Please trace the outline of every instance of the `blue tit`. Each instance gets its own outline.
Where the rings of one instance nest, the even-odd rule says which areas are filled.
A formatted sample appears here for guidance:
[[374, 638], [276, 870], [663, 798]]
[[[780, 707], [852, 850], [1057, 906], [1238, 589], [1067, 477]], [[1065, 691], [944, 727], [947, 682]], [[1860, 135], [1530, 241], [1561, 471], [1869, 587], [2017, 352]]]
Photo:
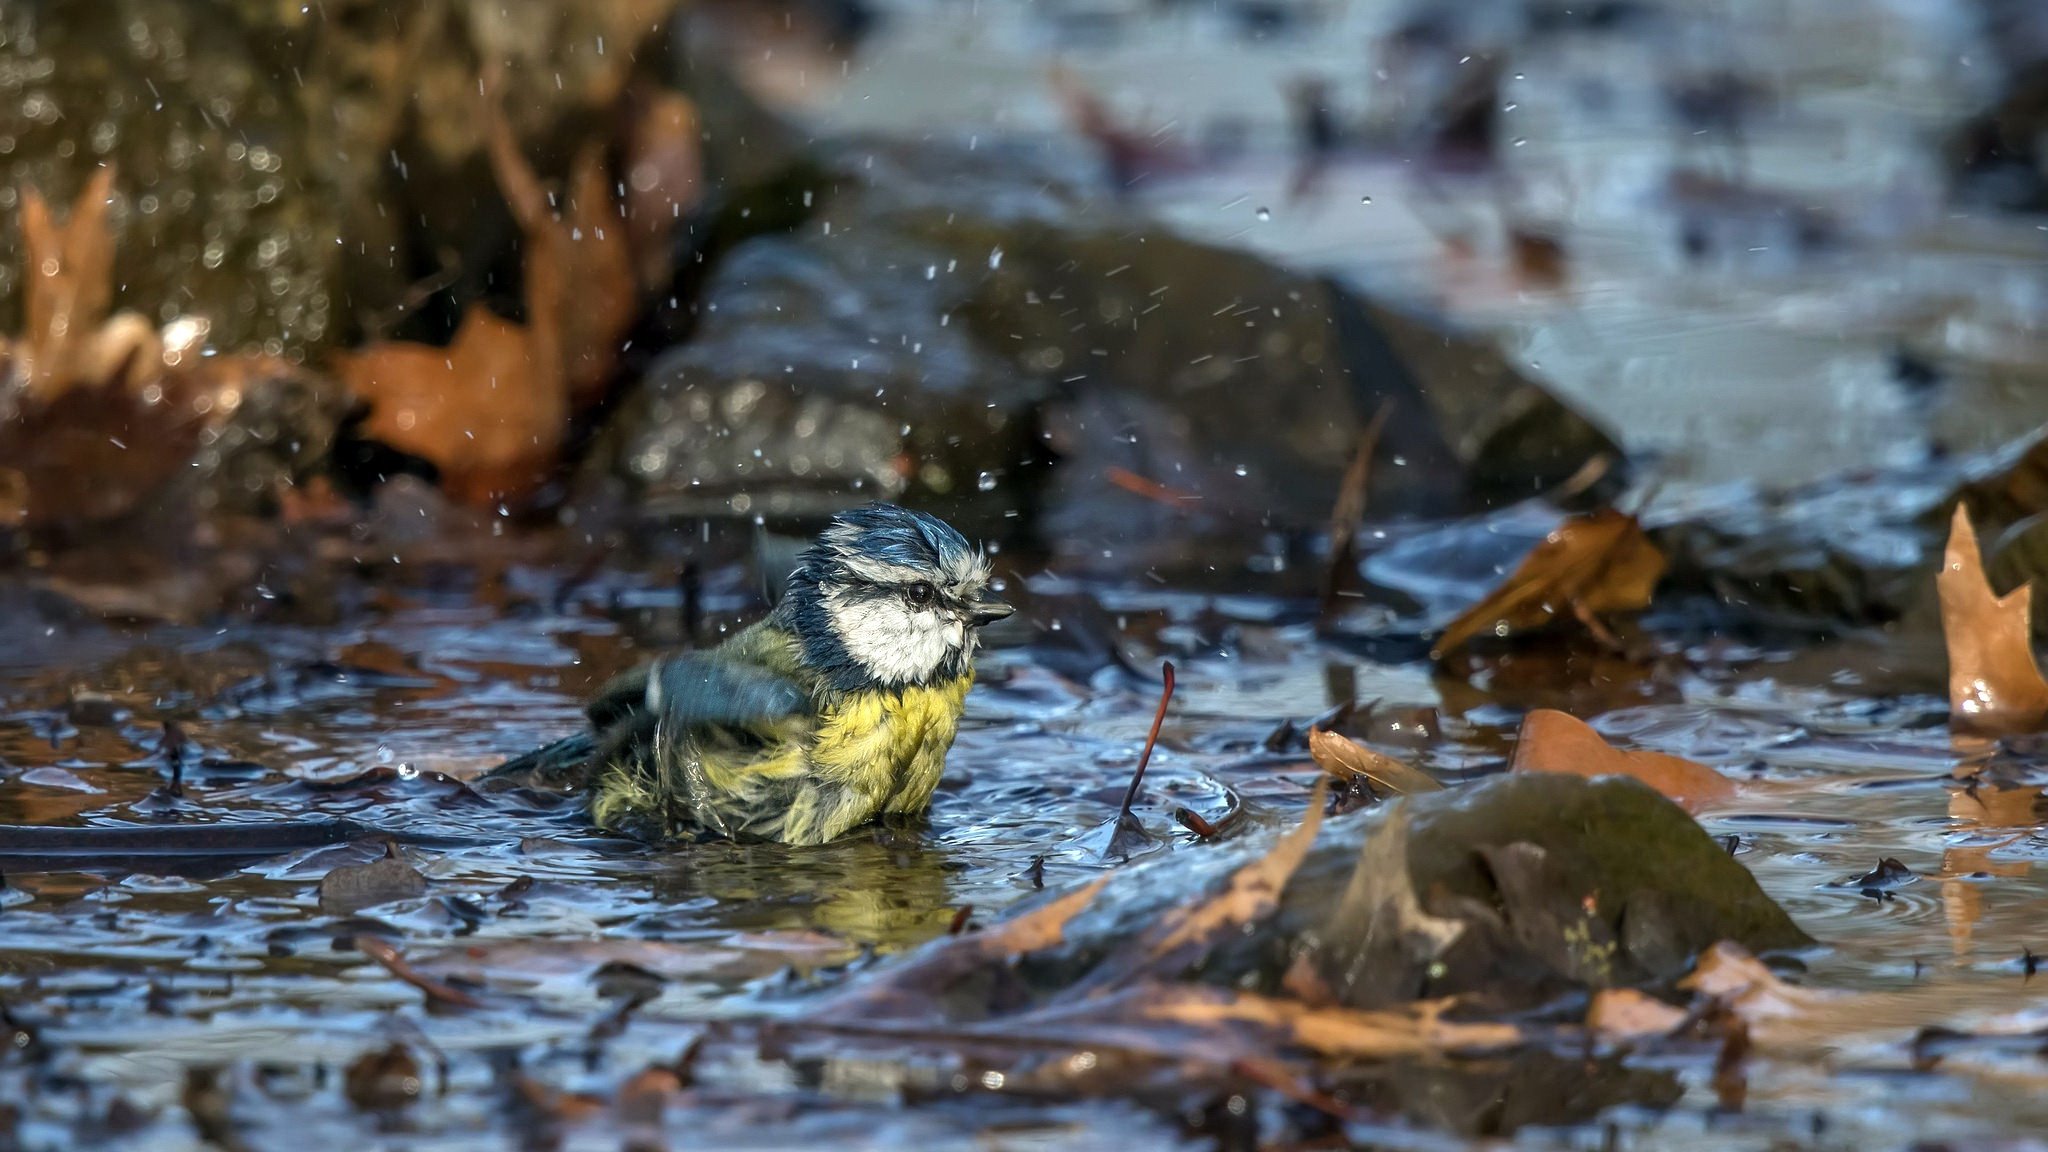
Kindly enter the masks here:
[[590, 730], [499, 767], [493, 777], [540, 787], [586, 789], [596, 825], [660, 842], [710, 837], [820, 845], [881, 816], [921, 816], [929, 806], [964, 709], [980, 627], [1011, 615], [1013, 608], [990, 594], [988, 558], [942, 520], [893, 505], [876, 503], [839, 514], [800, 556], [773, 612], [711, 650], [667, 657], [610, 681], [588, 707]]

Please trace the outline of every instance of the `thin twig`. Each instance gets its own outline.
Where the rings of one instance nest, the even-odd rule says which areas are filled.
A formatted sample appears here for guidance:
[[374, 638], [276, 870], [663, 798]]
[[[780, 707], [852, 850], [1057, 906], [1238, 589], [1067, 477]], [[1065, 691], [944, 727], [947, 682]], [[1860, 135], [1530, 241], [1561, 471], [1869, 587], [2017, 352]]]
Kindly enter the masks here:
[[1120, 810], [1118, 821], [1120, 827], [1136, 824], [1132, 808], [1138, 796], [1142, 781], [1157, 743], [1175, 687], [1175, 668], [1170, 660], [1162, 663], [1163, 688], [1152, 724]]
[[483, 1008], [484, 1002], [470, 993], [420, 972], [410, 964], [394, 945], [378, 937], [363, 935], [354, 937], [357, 950], [378, 963], [394, 976], [422, 991], [430, 1001], [461, 1008]]
[[1357, 447], [1342, 479], [1332, 512], [1329, 533], [1329, 558], [1319, 598], [1318, 627], [1328, 623], [1334, 613], [1336, 600], [1343, 588], [1347, 574], [1355, 565], [1356, 539], [1366, 511], [1370, 476], [1377, 445], [1391, 411], [1391, 402], [1383, 400], [1361, 435]]
[[1176, 489], [1127, 469], [1112, 465], [1104, 469], [1103, 478], [1112, 485], [1125, 491], [1178, 510], [1185, 511], [1184, 505], [1201, 501], [1199, 496]]

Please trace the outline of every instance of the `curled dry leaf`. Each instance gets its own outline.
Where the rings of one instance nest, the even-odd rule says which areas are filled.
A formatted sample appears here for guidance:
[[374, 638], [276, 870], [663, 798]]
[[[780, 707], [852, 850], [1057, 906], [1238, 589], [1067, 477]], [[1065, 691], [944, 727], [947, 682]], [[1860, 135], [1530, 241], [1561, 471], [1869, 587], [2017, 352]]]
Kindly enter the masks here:
[[1443, 790], [1442, 784], [1424, 772], [1336, 733], [1323, 730], [1313, 730], [1309, 736], [1310, 753], [1315, 761], [1327, 774], [1341, 781], [1363, 778], [1382, 794], [1404, 795]]
[[2002, 597], [1996, 595], [1986, 577], [1976, 532], [1965, 506], [1957, 504], [1937, 586], [1949, 664], [1950, 723], [1953, 730], [1971, 735], [1994, 736], [2036, 730], [2048, 723], [2048, 686], [2033, 655], [2030, 629], [2031, 585], [2024, 585]]
[[1636, 518], [1612, 508], [1567, 519], [1538, 544], [1494, 591], [1447, 625], [1431, 656], [1439, 661], [1481, 634], [1505, 635], [1546, 625], [1562, 614], [1593, 624], [1601, 614], [1636, 610], [1646, 607], [1668, 564], [1664, 555], [1645, 534]]
[[1621, 775], [1635, 778], [1692, 811], [1734, 795], [1734, 783], [1705, 765], [1655, 751], [1624, 751], [1610, 746], [1592, 727], [1565, 713], [1541, 708], [1528, 714], [1522, 723], [1511, 762], [1511, 771], [1564, 773], [1590, 777]]

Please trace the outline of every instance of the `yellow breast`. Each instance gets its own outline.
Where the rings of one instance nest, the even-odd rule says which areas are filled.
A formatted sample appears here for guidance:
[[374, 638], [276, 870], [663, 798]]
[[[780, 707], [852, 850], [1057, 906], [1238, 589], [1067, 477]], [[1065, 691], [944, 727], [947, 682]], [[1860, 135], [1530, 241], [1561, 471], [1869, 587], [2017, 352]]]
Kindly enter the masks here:
[[942, 773], [947, 752], [953, 743], [972, 677], [963, 677], [939, 685], [858, 694], [822, 713], [809, 756], [811, 777], [824, 790], [840, 791], [839, 802], [820, 813], [824, 824], [836, 826], [813, 831], [822, 839], [831, 839], [848, 828], [882, 813], [918, 814], [927, 808]]

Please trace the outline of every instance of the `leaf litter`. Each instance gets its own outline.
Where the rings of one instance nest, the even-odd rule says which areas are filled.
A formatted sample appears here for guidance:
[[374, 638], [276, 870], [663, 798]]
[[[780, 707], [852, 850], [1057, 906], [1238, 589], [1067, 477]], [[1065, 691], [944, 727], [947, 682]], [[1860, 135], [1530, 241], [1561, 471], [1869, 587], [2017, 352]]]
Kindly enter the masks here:
[[1734, 782], [1709, 767], [1677, 756], [1650, 750], [1623, 750], [1614, 748], [1589, 725], [1563, 712], [1539, 708], [1524, 718], [1515, 743], [1510, 771], [1560, 773], [1591, 777], [1618, 775], [1637, 779], [1693, 811], [1731, 798], [1736, 790]]
[[1937, 586], [1949, 664], [1948, 683], [1951, 728], [1960, 734], [1984, 737], [2039, 731], [2048, 720], [2048, 687], [2032, 650], [2031, 617], [2032, 585], [2023, 585], [2000, 597], [1988, 582], [1974, 524], [1965, 505], [1959, 502], [1954, 510]]

